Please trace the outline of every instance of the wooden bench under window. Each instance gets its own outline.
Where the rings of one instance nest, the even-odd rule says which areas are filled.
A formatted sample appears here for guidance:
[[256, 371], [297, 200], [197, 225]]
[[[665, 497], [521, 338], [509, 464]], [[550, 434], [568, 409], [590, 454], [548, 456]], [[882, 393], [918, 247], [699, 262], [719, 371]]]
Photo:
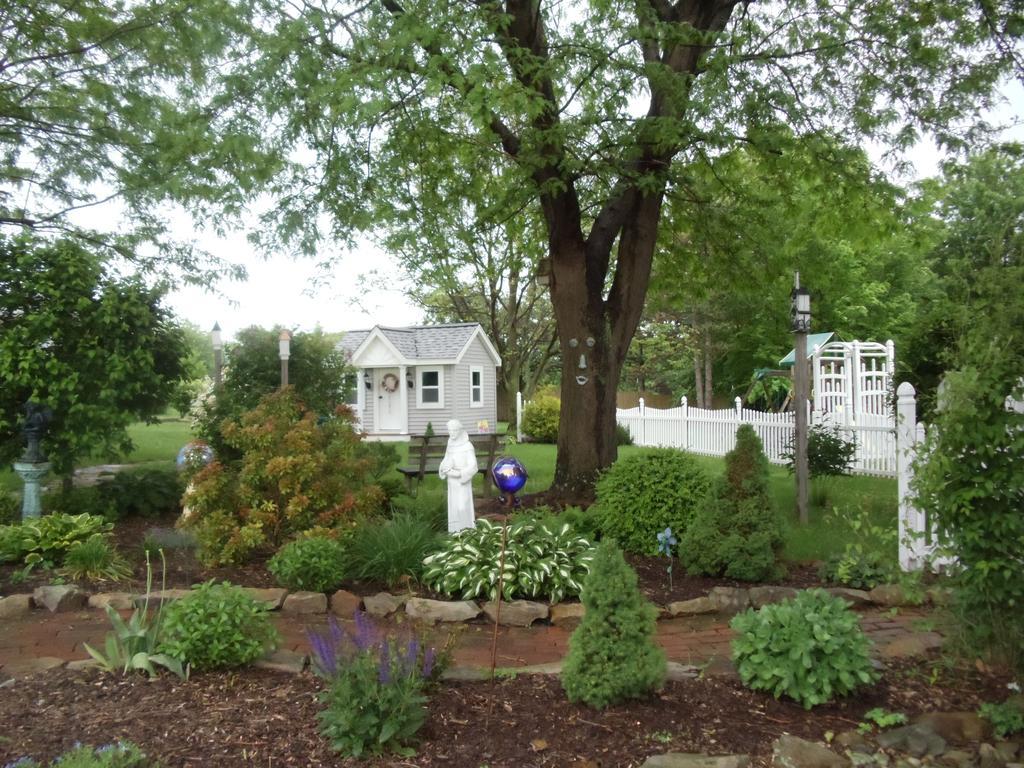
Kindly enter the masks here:
[[[427, 474], [436, 475], [447, 448], [448, 435], [415, 435], [410, 437], [409, 450], [409, 462], [407, 466], [398, 467], [398, 471], [406, 477], [408, 491], [412, 496], [414, 487], [414, 480], [421, 481]], [[490, 471], [504, 443], [503, 439], [495, 434], [467, 435], [474, 448], [480, 473], [484, 475], [484, 491], [486, 494], [492, 482]]]

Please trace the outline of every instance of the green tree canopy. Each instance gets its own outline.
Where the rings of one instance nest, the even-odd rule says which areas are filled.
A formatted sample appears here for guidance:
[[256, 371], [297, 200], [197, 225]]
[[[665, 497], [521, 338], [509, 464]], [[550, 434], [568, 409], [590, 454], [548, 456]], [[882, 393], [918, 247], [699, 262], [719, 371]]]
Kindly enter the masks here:
[[[79, 234], [94, 244], [102, 244], [144, 268], [166, 271], [171, 262], [195, 280], [224, 265], [169, 237], [162, 204], [174, 200], [192, 209], [199, 221], [210, 221], [215, 206], [228, 214], [237, 213], [253, 191], [254, 183], [278, 165], [260, 146], [262, 130], [256, 116], [238, 112], [229, 119], [217, 99], [216, 75], [227, 62], [244, 60], [251, 38], [252, 3], [231, 0], [35, 0], [3, 4], [0, 44], [0, 228]], [[110, 200], [117, 200], [127, 217], [115, 234], [76, 224], [69, 213]], [[159, 251], [137, 249], [141, 242], [161, 244]]]
[[[662, 215], [688, 186], [687, 168], [741, 144], [785, 159], [794, 143], [831, 134], [852, 144], [864, 136], [906, 148], [928, 130], [946, 146], [960, 146], [976, 132], [974, 119], [1006, 72], [1013, 71], [1019, 25], [1012, 25], [1013, 2], [884, 3], [860, 0], [839, 5], [803, 0], [781, 4], [712, 0], [546, 3], [535, 0], [485, 1], [466, 4], [412, 0], [382, 0], [357, 6], [313, 1], [279, 6], [238, 91], [244, 109], [267, 114], [266, 126], [295, 157], [311, 150], [315, 159], [274, 180], [281, 204], [273, 213], [278, 236], [314, 247], [319, 213], [330, 214], [336, 239], [394, 217], [408, 189], [418, 194], [484, 172], [510, 193], [499, 198], [507, 205], [519, 194], [540, 209], [551, 268], [551, 295], [562, 360], [562, 405], [555, 487], [566, 492], [591, 487], [596, 471], [615, 458], [614, 400], [623, 361], [642, 313]], [[421, 217], [439, 213], [424, 203]]]
[[5, 384], [0, 389], [0, 444], [4, 460], [15, 458], [23, 445], [20, 429], [25, 402], [31, 400], [50, 407], [54, 417], [43, 446], [58, 473], [71, 473], [75, 459], [99, 450], [114, 453], [131, 449], [126, 427], [134, 421], [150, 418], [164, 410], [176, 382], [186, 373], [183, 363], [186, 352], [182, 332], [161, 302], [165, 289], [147, 287], [139, 278], [120, 278], [106, 271], [103, 261], [75, 240], [44, 241], [28, 236], [0, 237], [0, 376]]

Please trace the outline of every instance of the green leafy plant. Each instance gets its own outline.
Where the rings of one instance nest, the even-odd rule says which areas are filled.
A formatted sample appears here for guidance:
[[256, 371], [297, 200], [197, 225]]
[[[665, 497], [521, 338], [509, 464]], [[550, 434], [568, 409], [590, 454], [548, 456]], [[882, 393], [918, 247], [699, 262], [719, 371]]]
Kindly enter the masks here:
[[[845, 439], [837, 425], [817, 424], [810, 428], [808, 435], [807, 453], [809, 474], [813, 478], [844, 475], [849, 474], [856, 454], [856, 443]], [[787, 460], [787, 466], [791, 472], [795, 469], [795, 458], [794, 449], [791, 443], [789, 452], [783, 455]]]
[[355, 580], [382, 582], [392, 588], [406, 579], [419, 580], [423, 571], [425, 558], [437, 549], [440, 537], [431, 522], [415, 515], [404, 513], [398, 513], [389, 520], [365, 519], [358, 522], [347, 541], [347, 576]]
[[558, 439], [558, 431], [560, 415], [560, 399], [547, 395], [539, 395], [527, 403], [523, 409], [522, 424], [522, 430], [533, 442], [548, 443], [556, 443]]
[[190, 594], [173, 602], [165, 609], [162, 628], [163, 638], [159, 647], [160, 651], [185, 663], [197, 670], [237, 667], [250, 663], [276, 646], [278, 635], [271, 623], [265, 606], [259, 603], [238, 587], [226, 582], [218, 583], [210, 581], [193, 588]]
[[598, 480], [596, 489], [597, 513], [602, 534], [613, 538], [627, 551], [650, 555], [657, 555], [657, 533], [669, 527], [679, 536], [685, 536], [699, 504], [707, 493], [710, 483], [709, 477], [692, 456], [676, 449], [661, 448], [645, 450], [619, 459]]
[[867, 711], [864, 715], [863, 720], [858, 726], [858, 731], [863, 734], [872, 732], [876, 726], [880, 729], [885, 729], [900, 725], [906, 724], [908, 720], [905, 714], [898, 712], [892, 712], [879, 707]]
[[45, 494], [42, 501], [43, 507], [46, 513], [51, 514], [78, 515], [83, 513], [101, 517], [108, 520], [113, 520], [116, 516], [116, 503], [113, 498], [103, 493], [98, 485], [76, 486], [55, 492]]
[[[48, 764], [49, 768], [156, 768], [157, 763], [151, 762], [139, 748], [130, 742], [116, 742], [96, 748], [84, 745], [78, 745], [64, 753]], [[44, 768], [42, 764], [29, 757], [24, 757], [7, 764], [8, 768]]]
[[60, 575], [71, 580], [85, 579], [98, 581], [107, 580], [116, 582], [130, 577], [132, 573], [129, 563], [116, 549], [107, 536], [100, 534], [93, 534], [89, 539], [74, 542], [68, 550], [64, 558], [64, 565], [59, 571]]
[[942, 408], [937, 412], [915, 468], [914, 490], [931, 523], [937, 522], [941, 541], [957, 559], [959, 567], [955, 575], [954, 608], [963, 631], [963, 640], [972, 652], [989, 654], [1018, 670], [1024, 670], [1024, 576], [1020, 561], [1020, 548], [1012, 543], [1024, 541], [1024, 414], [1008, 406], [1008, 399], [1024, 402], [1024, 386], [1020, 381], [1022, 362], [1006, 351], [1020, 348], [1019, 344], [980, 339], [964, 344], [959, 369], [946, 373]]
[[859, 625], [857, 617], [843, 600], [817, 589], [801, 591], [795, 598], [736, 615], [730, 625], [737, 635], [732, 642], [733, 658], [742, 681], [750, 689], [767, 691], [777, 698], [784, 695], [797, 701], [807, 709], [850, 693], [859, 686], [873, 682], [878, 677], [871, 664], [868, 641]]
[[732, 578], [748, 581], [764, 581], [778, 574], [777, 558], [784, 542], [782, 522], [769, 493], [768, 462], [763, 450], [761, 441], [751, 425], [742, 425], [737, 430], [735, 447], [725, 456], [725, 472], [699, 507], [696, 517], [681, 538], [680, 555], [689, 573]]
[[982, 703], [978, 711], [979, 716], [986, 720], [991, 724], [996, 735], [1000, 738], [1007, 738], [1019, 733], [1024, 733], [1024, 705], [1020, 701], [1008, 700], [1001, 703], [986, 702]]
[[268, 569], [274, 576], [280, 586], [290, 590], [307, 590], [317, 592], [329, 592], [338, 588], [345, 576], [345, 547], [335, 539], [315, 537], [297, 539], [285, 545], [277, 553], [267, 564]]
[[[100, 651], [85, 643], [84, 648], [100, 667], [110, 673], [120, 671], [123, 675], [131, 672], [144, 671], [151, 677], [156, 677], [156, 667], [164, 667], [183, 680], [189, 675], [180, 660], [158, 650], [162, 640], [162, 626], [163, 604], [159, 604], [154, 612], [150, 613], [149, 609], [152, 587], [152, 568], [147, 554], [146, 592], [142, 604], [137, 606], [127, 622], [108, 604], [104, 609], [114, 629], [105, 636], [104, 649]], [[162, 566], [162, 585], [166, 585], [166, 565], [161, 552]]]
[[243, 562], [261, 547], [276, 547], [302, 531], [318, 526], [329, 528], [383, 512], [387, 500], [385, 492], [373, 480], [383, 456], [374, 449], [368, 449], [354, 425], [352, 410], [340, 405], [331, 417], [321, 416], [306, 407], [292, 389], [288, 388], [264, 397], [257, 408], [223, 425], [223, 440], [243, 456], [239, 462], [214, 461], [196, 472], [186, 499], [189, 515], [183, 524], [195, 532], [200, 545], [199, 557], [209, 565]]
[[362, 612], [356, 611], [352, 631], [343, 630], [332, 615], [326, 634], [310, 633], [314, 670], [328, 682], [317, 698], [326, 706], [318, 715], [320, 731], [334, 750], [347, 756], [359, 757], [367, 753], [376, 754], [387, 751], [408, 755], [413, 753], [407, 744], [423, 724], [426, 714], [426, 688], [432, 677], [438, 673], [437, 654], [413, 634], [402, 639], [381, 633]]
[[634, 445], [634, 440], [628, 428], [621, 424], [616, 424], [616, 446], [630, 446]]
[[404, 494], [399, 495], [391, 498], [392, 518], [404, 512], [425, 521], [431, 528], [439, 532], [447, 532], [447, 509], [444, 497], [431, 495], [423, 493], [414, 497]]
[[833, 510], [828, 517], [829, 528], [835, 530], [837, 537], [847, 541], [843, 552], [831, 554], [821, 566], [821, 578], [827, 582], [861, 589], [871, 589], [880, 584], [894, 582], [898, 577], [898, 527], [889, 519], [879, 523], [869, 507], [859, 507]]
[[549, 599], [553, 603], [580, 593], [593, 557], [593, 545], [589, 540], [574, 533], [568, 524], [557, 526], [529, 521], [515, 522], [508, 526], [503, 572], [501, 566], [502, 527], [487, 520], [478, 520], [475, 528], [462, 530], [447, 539], [440, 550], [424, 559], [423, 582], [439, 592], [471, 599], [484, 595], [491, 600], [496, 599], [500, 580], [503, 598], [510, 600], [518, 596]]
[[0, 489], [0, 526], [6, 526], [16, 524], [21, 521], [21, 500], [17, 495], [5, 492]]
[[108, 514], [109, 519], [117, 520], [131, 516], [154, 517], [179, 511], [184, 488], [179, 472], [172, 468], [162, 469], [152, 468], [117, 473], [114, 477], [98, 484], [97, 488], [103, 497], [113, 500], [113, 511]]
[[603, 708], [630, 698], [644, 697], [662, 686], [666, 673], [666, 656], [655, 640], [657, 611], [641, 594], [635, 573], [626, 563], [620, 550], [612, 542], [604, 542], [597, 549], [581, 598], [586, 610], [582, 621], [571, 637], [561, 679], [569, 701], [580, 701], [594, 708]]
[[37, 567], [55, 568], [62, 563], [67, 552], [75, 543], [85, 541], [94, 535], [108, 533], [114, 526], [100, 517], [83, 513], [78, 515], [52, 514], [24, 521], [16, 525], [0, 527], [0, 562], [23, 562], [28, 570]]

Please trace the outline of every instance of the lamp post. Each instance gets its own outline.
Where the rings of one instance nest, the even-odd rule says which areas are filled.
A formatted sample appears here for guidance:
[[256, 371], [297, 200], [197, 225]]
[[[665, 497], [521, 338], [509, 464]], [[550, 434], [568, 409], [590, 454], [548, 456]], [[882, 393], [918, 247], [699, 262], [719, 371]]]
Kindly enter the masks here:
[[796, 504], [800, 523], [805, 525], [809, 522], [808, 505], [809, 472], [808, 461], [808, 402], [807, 335], [811, 326], [810, 293], [800, 286], [799, 273], [796, 273], [791, 299], [792, 329], [795, 335], [795, 354], [793, 374], [794, 380], [794, 402], [796, 411], [794, 457], [796, 484]]
[[292, 336], [291, 332], [286, 329], [281, 331], [279, 338], [279, 355], [281, 362], [281, 387], [282, 389], [288, 386], [288, 363], [290, 356], [290, 343]]
[[220, 325], [216, 322], [211, 331], [211, 340], [214, 357], [214, 382], [216, 387], [220, 386], [222, 382], [223, 350], [223, 344]]

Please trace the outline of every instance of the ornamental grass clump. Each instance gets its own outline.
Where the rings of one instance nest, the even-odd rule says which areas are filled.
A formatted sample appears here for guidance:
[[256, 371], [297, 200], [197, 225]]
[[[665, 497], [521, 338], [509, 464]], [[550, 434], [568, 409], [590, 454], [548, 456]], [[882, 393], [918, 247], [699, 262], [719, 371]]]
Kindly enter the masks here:
[[750, 689], [770, 692], [776, 699], [786, 695], [808, 709], [852, 692], [858, 687], [874, 682], [877, 678], [869, 654], [870, 645], [848, 603], [819, 589], [802, 591], [795, 598], [736, 615], [729, 626], [737, 633], [732, 643], [733, 658], [742, 681]]
[[680, 553], [688, 573], [696, 575], [721, 576], [747, 581], [764, 581], [778, 574], [777, 558], [784, 542], [782, 522], [773, 504], [769, 490], [768, 461], [763, 451], [761, 441], [751, 425], [741, 425], [737, 431], [735, 447], [725, 455], [725, 472], [701, 504], [693, 522], [681, 538]]
[[386, 636], [362, 612], [356, 611], [352, 630], [346, 630], [331, 616], [326, 634], [309, 633], [314, 671], [327, 682], [317, 699], [326, 706], [318, 715], [321, 733], [338, 753], [352, 757], [389, 752], [407, 755], [414, 751], [407, 745], [425, 721], [428, 683], [439, 673], [436, 650], [426, 646], [416, 635]]
[[598, 547], [581, 598], [586, 610], [583, 619], [569, 640], [569, 650], [562, 673], [562, 683], [569, 700], [600, 709], [630, 698], [644, 697], [662, 686], [666, 673], [666, 656], [655, 640], [657, 610], [641, 595], [635, 573], [627, 564], [620, 550], [613, 543], [605, 542]]

